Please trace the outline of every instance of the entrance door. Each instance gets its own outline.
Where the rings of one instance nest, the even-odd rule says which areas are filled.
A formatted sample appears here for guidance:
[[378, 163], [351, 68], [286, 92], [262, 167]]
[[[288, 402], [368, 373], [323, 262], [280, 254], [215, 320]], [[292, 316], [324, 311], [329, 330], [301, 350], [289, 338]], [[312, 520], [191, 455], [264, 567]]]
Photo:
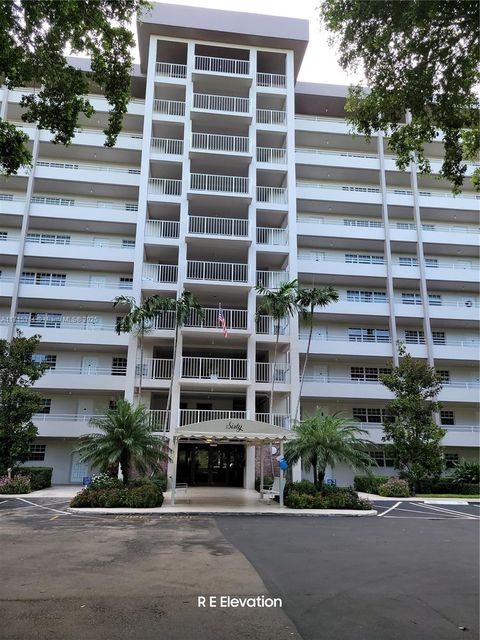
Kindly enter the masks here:
[[77, 415], [79, 416], [79, 420], [88, 421], [90, 416], [94, 413], [93, 399], [88, 398], [86, 399], [79, 399], [77, 407]]
[[232, 444], [221, 444], [217, 445], [180, 443], [178, 455], [177, 474], [177, 481], [186, 483], [190, 486], [224, 486], [239, 487], [243, 486], [243, 480], [245, 461], [245, 445]]
[[70, 482], [75, 483], [82, 483], [84, 477], [89, 475], [89, 464], [87, 463], [80, 462], [79, 455], [78, 453], [72, 453], [72, 462], [70, 478]]
[[98, 358], [86, 356], [82, 358], [82, 374], [87, 375], [95, 375], [98, 365]]

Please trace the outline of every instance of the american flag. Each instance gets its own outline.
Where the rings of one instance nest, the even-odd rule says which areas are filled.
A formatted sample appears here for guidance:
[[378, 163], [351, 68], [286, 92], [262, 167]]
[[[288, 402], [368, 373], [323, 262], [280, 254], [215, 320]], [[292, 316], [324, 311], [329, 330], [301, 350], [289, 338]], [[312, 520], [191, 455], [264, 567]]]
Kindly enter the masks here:
[[224, 338], [227, 338], [228, 334], [227, 326], [223, 312], [223, 311], [220, 305], [219, 304], [218, 319], [219, 323], [223, 330]]

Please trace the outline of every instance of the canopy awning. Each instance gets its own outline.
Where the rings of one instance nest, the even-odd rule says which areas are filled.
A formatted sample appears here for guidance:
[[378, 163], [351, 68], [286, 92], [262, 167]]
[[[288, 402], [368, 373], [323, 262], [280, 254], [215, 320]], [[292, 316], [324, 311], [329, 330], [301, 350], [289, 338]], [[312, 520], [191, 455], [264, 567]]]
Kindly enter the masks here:
[[257, 421], [241, 419], [219, 419], [180, 426], [173, 434], [175, 439], [197, 439], [205, 441], [245, 441], [253, 443], [272, 442], [285, 441], [294, 437], [294, 434], [290, 431], [272, 424]]

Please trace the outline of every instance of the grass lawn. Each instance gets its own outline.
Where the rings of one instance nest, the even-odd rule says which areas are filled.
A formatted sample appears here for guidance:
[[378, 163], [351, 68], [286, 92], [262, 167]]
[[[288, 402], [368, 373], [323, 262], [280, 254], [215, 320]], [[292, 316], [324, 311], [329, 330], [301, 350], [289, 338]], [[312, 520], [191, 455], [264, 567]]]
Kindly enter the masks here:
[[450, 498], [469, 499], [467, 498], [474, 499], [480, 499], [480, 494], [416, 494], [416, 497], [437, 498]]

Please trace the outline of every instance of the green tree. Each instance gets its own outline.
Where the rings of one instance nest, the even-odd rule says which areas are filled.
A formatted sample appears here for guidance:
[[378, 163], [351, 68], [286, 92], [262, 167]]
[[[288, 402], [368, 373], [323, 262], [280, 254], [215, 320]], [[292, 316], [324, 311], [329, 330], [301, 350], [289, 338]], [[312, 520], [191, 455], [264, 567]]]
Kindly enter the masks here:
[[298, 289], [297, 298], [297, 304], [303, 319], [308, 321], [309, 329], [309, 334], [306, 353], [303, 366], [300, 385], [296, 407], [294, 415], [294, 420], [298, 420], [298, 414], [300, 406], [300, 402], [310, 350], [313, 331], [313, 322], [316, 307], [324, 307], [333, 302], [338, 302], [338, 293], [332, 286], [318, 288], [316, 287], [304, 289]]
[[[454, 192], [458, 192], [463, 184], [468, 160], [476, 160], [480, 149], [479, 106], [476, 90], [479, 80], [479, 6], [477, 0], [321, 0], [320, 15], [323, 23], [332, 34], [331, 42], [339, 45], [340, 55], [339, 62], [344, 69], [362, 70], [368, 89], [357, 86], [350, 88], [346, 110], [356, 131], [369, 137], [374, 131], [381, 130], [389, 134], [389, 147], [397, 157], [397, 166], [404, 170], [412, 159], [417, 161], [420, 172], [429, 173], [431, 168], [424, 146], [435, 140], [439, 130], [443, 132], [444, 159], [441, 174], [452, 183]], [[476, 168], [473, 183], [479, 189], [480, 171]], [[411, 121], [402, 125], [406, 112], [410, 113]]]
[[19, 331], [16, 336], [9, 342], [5, 340], [0, 340], [0, 473], [9, 472], [16, 463], [26, 461], [28, 457], [29, 447], [36, 437], [38, 432], [36, 427], [32, 420], [32, 416], [42, 408], [42, 396], [31, 388], [34, 383], [41, 378], [49, 365], [33, 362], [32, 358], [40, 342], [40, 336], [36, 335], [29, 338], [24, 338]]
[[274, 331], [276, 336], [273, 360], [273, 365], [271, 373], [272, 377], [272, 381], [269, 406], [269, 413], [273, 414], [273, 400], [276, 377], [276, 364], [281, 326], [281, 322], [294, 315], [298, 311], [297, 298], [298, 281], [295, 279], [280, 284], [277, 289], [269, 289], [260, 284], [256, 286], [256, 291], [262, 296], [262, 300], [257, 308], [256, 317], [257, 322], [263, 314], [271, 316], [274, 324]]
[[149, 411], [143, 404], [135, 407], [124, 399], [118, 401], [116, 408], [106, 412], [105, 416], [91, 418], [90, 425], [98, 429], [99, 433], [92, 433], [81, 436], [77, 450], [82, 462], [91, 462], [93, 466], [98, 467], [104, 470], [112, 466], [120, 464], [124, 484], [128, 484], [133, 468], [143, 475], [150, 471], [157, 471], [161, 463], [168, 459], [167, 447], [165, 438], [154, 434], [150, 424]]
[[446, 432], [434, 422], [434, 413], [439, 411], [440, 405], [436, 399], [442, 387], [442, 380], [440, 375], [424, 361], [414, 359], [406, 350], [404, 345], [398, 344], [399, 366], [392, 367], [391, 372], [380, 376], [381, 382], [395, 395], [395, 399], [387, 404], [386, 413], [383, 423], [384, 434], [382, 439], [386, 444], [386, 455], [394, 460], [394, 466], [408, 481], [414, 493], [420, 481], [439, 477], [443, 468], [443, 458], [440, 443]]
[[170, 309], [171, 303], [171, 299], [157, 295], [153, 295], [146, 298], [141, 305], [138, 305], [133, 297], [125, 296], [122, 295], [115, 298], [113, 302], [114, 309], [118, 306], [126, 307], [128, 311], [126, 315], [117, 319], [116, 326], [117, 333], [133, 333], [139, 337], [140, 351], [139, 398], [141, 398], [143, 378], [144, 346], [144, 336], [152, 327], [155, 317], [162, 311]]
[[[105, 146], [113, 146], [120, 131], [130, 96], [130, 73], [133, 59], [130, 53], [136, 42], [130, 28], [131, 21], [137, 12], [148, 8], [148, 4], [143, 0], [0, 0], [0, 74], [8, 89], [31, 86], [39, 90], [22, 96], [20, 105], [24, 110], [22, 120], [31, 123], [37, 122], [40, 129], [46, 129], [54, 134], [53, 142], [69, 145], [82, 115], [90, 118], [95, 111], [85, 95], [92, 87], [102, 88], [111, 108], [107, 125], [104, 131], [106, 137]], [[20, 129], [0, 119], [0, 173], [15, 174], [21, 166], [28, 166], [31, 162], [31, 154], [28, 148], [28, 137]], [[91, 59], [91, 69], [87, 72], [76, 68], [67, 61], [67, 53], [71, 55], [88, 55]]]
[[369, 432], [357, 426], [338, 413], [330, 415], [317, 410], [314, 414], [297, 423], [294, 429], [296, 437], [285, 444], [285, 457], [290, 464], [294, 464], [300, 460], [307, 471], [312, 467], [315, 486], [320, 487], [324, 481], [327, 465], [334, 467], [340, 463], [346, 463], [361, 471], [368, 471], [373, 463], [368, 451], [374, 444], [363, 437]]

